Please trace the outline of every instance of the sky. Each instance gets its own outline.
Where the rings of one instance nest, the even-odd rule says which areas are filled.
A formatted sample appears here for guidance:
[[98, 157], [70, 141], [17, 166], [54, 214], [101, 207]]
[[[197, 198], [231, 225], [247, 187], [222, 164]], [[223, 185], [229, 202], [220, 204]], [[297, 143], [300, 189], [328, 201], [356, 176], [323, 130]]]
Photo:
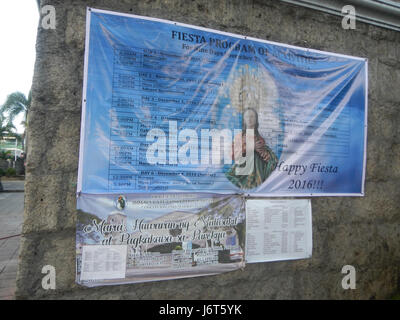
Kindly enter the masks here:
[[[0, 6], [0, 37], [1, 41], [0, 60], [0, 106], [4, 103], [8, 94], [17, 91], [24, 93], [27, 97], [32, 84], [33, 73], [35, 58], [35, 48], [37, 28], [39, 23], [39, 11], [35, 0], [20, 0], [6, 1], [2, 0]], [[21, 133], [25, 130], [20, 124], [23, 119], [21, 114], [14, 123], [17, 129], [17, 132]]]

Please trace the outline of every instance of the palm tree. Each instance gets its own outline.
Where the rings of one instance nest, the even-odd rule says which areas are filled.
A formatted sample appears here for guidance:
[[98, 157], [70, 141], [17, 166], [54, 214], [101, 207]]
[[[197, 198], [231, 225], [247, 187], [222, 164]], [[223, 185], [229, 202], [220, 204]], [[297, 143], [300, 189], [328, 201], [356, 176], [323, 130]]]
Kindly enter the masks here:
[[8, 123], [12, 123], [15, 117], [21, 113], [24, 113], [24, 119], [21, 123], [25, 128], [23, 135], [22, 144], [25, 152], [25, 145], [24, 141], [26, 134], [26, 129], [28, 125], [28, 114], [31, 106], [32, 96], [30, 91], [27, 98], [23, 93], [16, 91], [18, 92], [11, 93], [7, 98], [5, 103], [1, 106], [0, 111], [1, 114], [8, 113]]
[[[0, 140], [1, 140], [5, 137], [12, 135], [15, 128], [13, 124], [7, 120], [3, 113], [0, 113]], [[0, 159], [6, 159], [9, 154], [9, 152], [7, 151], [1, 151], [0, 154]], [[0, 176], [0, 191], [3, 191], [3, 187], [1, 181], [1, 174]]]
[[0, 139], [2, 139], [7, 136], [14, 136], [15, 132], [14, 134], [15, 126], [11, 123], [13, 122], [7, 121], [7, 119], [1, 111], [0, 114]]

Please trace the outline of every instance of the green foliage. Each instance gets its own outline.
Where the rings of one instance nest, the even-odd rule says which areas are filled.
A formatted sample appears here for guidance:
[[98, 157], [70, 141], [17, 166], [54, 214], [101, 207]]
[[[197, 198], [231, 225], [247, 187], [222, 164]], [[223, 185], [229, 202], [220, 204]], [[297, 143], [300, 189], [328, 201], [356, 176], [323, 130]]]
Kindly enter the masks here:
[[77, 210], [79, 214], [77, 215], [78, 219], [78, 224], [87, 225], [93, 224], [92, 223], [95, 219], [98, 224], [101, 222], [101, 219], [95, 215], [91, 214], [81, 210]]
[[15, 117], [22, 113], [24, 114], [24, 120], [20, 123], [26, 128], [28, 124], [28, 114], [31, 107], [32, 96], [30, 91], [27, 98], [23, 93], [19, 92], [9, 94], [4, 104], [0, 108], [0, 138], [5, 136], [9, 136], [16, 137], [18, 141], [22, 143], [22, 147], [26, 152], [24, 145], [24, 140], [25, 132], [21, 135], [17, 134], [14, 130], [16, 129], [13, 123]]
[[[182, 250], [181, 243], [179, 242], [174, 242], [170, 243], [166, 243], [160, 244], [148, 249], [148, 252], [157, 252], [163, 254], [171, 253], [174, 250]], [[196, 244], [193, 244], [193, 249], [199, 248], [200, 246]]]
[[5, 102], [2, 106], [0, 110], [1, 113], [7, 113], [8, 115], [8, 120], [11, 124], [15, 117], [21, 113], [24, 113], [24, 123], [26, 123], [27, 116], [30, 108], [32, 99], [31, 95], [31, 91], [28, 96], [27, 98], [23, 93], [19, 92], [15, 92], [8, 95], [8, 96]]
[[1, 168], [0, 169], [0, 177], [5, 175], [5, 171]]
[[7, 177], [16, 176], [16, 170], [13, 168], [8, 168], [5, 173], [5, 174]]
[[12, 158], [12, 154], [10, 150], [4, 151], [5, 150], [0, 150], [0, 159], [5, 160], [10, 159]]
[[388, 298], [391, 300], [400, 300], [400, 291], [398, 292]]
[[10, 136], [14, 136], [15, 134], [14, 129], [15, 131], [15, 126], [9, 121], [1, 110], [0, 111], [0, 139], [2, 139], [4, 137]]

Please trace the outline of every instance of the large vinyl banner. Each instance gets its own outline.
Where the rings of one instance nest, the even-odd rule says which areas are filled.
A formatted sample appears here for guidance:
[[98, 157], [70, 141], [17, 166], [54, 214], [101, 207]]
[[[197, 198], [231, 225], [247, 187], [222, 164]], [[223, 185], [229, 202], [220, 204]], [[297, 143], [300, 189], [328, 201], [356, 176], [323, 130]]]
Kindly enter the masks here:
[[88, 9], [82, 125], [78, 191], [91, 194], [194, 192], [282, 196], [363, 195], [365, 165], [367, 89], [367, 63], [366, 59], [301, 48], [162, 20]]

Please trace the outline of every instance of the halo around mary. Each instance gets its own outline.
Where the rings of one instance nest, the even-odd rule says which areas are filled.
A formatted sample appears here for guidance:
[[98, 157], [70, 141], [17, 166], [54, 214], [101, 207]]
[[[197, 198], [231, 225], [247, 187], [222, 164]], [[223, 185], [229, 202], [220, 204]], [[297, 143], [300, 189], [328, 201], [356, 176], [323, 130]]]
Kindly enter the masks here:
[[241, 66], [231, 73], [222, 89], [221, 96], [228, 100], [222, 113], [228, 117], [233, 117], [237, 119], [236, 123], [241, 124], [243, 113], [246, 109], [250, 108], [256, 111], [258, 115], [259, 126], [258, 130], [260, 134], [266, 142], [279, 158], [282, 151], [281, 145], [283, 140], [283, 122], [279, 110], [279, 99], [278, 90], [275, 81], [271, 75], [262, 65], [258, 65], [256, 69], [246, 64]]

